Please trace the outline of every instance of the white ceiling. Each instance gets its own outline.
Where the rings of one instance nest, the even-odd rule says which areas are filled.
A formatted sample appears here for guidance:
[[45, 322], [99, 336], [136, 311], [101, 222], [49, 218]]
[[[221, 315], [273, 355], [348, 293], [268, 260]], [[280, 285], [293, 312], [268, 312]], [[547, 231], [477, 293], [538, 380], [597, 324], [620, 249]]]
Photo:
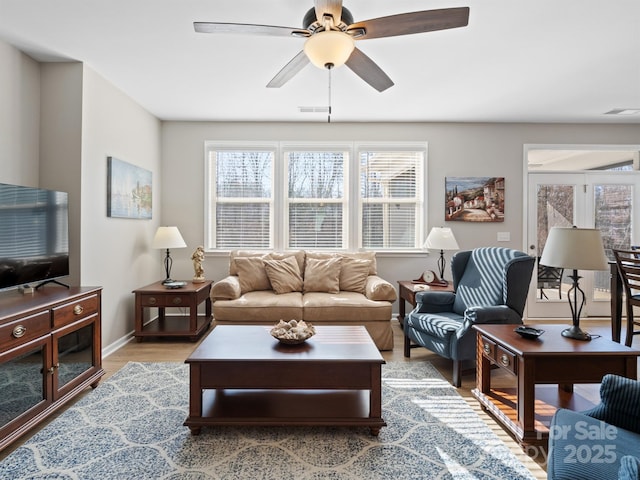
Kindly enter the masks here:
[[[640, 115], [622, 116], [603, 115], [612, 108], [640, 108], [640, 0], [376, 0], [344, 0], [356, 21], [412, 11], [470, 6], [469, 27], [406, 36], [358, 41], [358, 47], [382, 67], [396, 85], [380, 94], [345, 67], [334, 70], [332, 84], [332, 121], [534, 122], [640, 123]], [[302, 47], [304, 40], [295, 38], [200, 34], [194, 32], [192, 21], [216, 21], [301, 27], [304, 14], [313, 6], [312, 0], [206, 0], [0, 0], [0, 38], [40, 60], [81, 60], [159, 118], [167, 120], [272, 121], [326, 121], [326, 113], [299, 113], [299, 106], [326, 106], [328, 102], [328, 73], [310, 65], [280, 89], [268, 89], [264, 86]]]

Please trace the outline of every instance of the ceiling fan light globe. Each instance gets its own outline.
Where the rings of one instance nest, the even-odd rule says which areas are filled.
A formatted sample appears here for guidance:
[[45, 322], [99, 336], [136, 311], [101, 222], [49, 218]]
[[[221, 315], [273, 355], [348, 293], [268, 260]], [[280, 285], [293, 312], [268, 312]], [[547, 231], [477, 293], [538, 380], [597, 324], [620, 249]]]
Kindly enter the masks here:
[[315, 33], [307, 39], [304, 46], [304, 52], [312, 63], [319, 68], [323, 69], [329, 65], [333, 68], [343, 65], [348, 59], [355, 47], [355, 40], [349, 35], [341, 31], [329, 30]]

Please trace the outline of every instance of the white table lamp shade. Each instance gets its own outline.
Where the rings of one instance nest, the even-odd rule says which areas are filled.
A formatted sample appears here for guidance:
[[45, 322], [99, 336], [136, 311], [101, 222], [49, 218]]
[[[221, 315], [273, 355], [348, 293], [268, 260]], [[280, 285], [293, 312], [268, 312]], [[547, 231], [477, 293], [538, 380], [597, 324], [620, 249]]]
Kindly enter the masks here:
[[608, 261], [605, 255], [601, 232], [597, 229], [562, 227], [553, 227], [550, 231], [539, 263], [546, 266], [580, 270], [608, 270]]
[[152, 243], [152, 248], [164, 249], [179, 248], [183, 248], [187, 246], [177, 227], [173, 226], [160, 226], [157, 230]]
[[455, 238], [450, 228], [442, 227], [433, 227], [424, 243], [423, 247], [428, 249], [445, 250], [458, 250], [459, 247]]

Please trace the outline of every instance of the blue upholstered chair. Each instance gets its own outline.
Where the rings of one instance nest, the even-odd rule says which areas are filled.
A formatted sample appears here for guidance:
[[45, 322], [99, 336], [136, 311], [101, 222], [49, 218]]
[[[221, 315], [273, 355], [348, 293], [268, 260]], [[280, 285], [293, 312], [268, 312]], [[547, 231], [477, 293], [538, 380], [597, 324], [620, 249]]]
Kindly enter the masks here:
[[486, 247], [457, 253], [452, 257], [451, 264], [454, 292], [432, 291], [417, 292], [416, 297], [416, 307], [404, 320], [405, 345], [404, 356], [409, 358], [411, 341], [446, 358], [453, 360], [453, 386], [460, 387], [462, 362], [475, 359], [476, 334], [472, 327], [476, 323], [521, 324], [523, 312], [531, 279], [535, 258], [516, 250], [500, 247]]
[[571, 480], [575, 479], [588, 480], [640, 480], [640, 381], [610, 374], [604, 376], [600, 389], [601, 403], [589, 411], [579, 412], [563, 409], [558, 410], [553, 417], [550, 428], [547, 472], [549, 480]]

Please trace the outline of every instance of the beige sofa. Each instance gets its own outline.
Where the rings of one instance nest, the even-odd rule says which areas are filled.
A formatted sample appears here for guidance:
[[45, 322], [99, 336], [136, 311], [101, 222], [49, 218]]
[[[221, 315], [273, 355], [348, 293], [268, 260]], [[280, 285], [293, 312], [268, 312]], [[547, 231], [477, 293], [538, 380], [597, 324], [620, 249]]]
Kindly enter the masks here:
[[303, 251], [277, 252], [266, 253], [257, 251], [239, 250], [230, 253], [229, 276], [213, 284], [211, 292], [215, 325], [272, 325], [281, 320], [301, 319], [316, 325], [364, 325], [380, 350], [393, 350], [393, 336], [391, 327], [392, 305], [397, 296], [394, 286], [378, 276], [375, 252], [351, 253], [338, 253]]

